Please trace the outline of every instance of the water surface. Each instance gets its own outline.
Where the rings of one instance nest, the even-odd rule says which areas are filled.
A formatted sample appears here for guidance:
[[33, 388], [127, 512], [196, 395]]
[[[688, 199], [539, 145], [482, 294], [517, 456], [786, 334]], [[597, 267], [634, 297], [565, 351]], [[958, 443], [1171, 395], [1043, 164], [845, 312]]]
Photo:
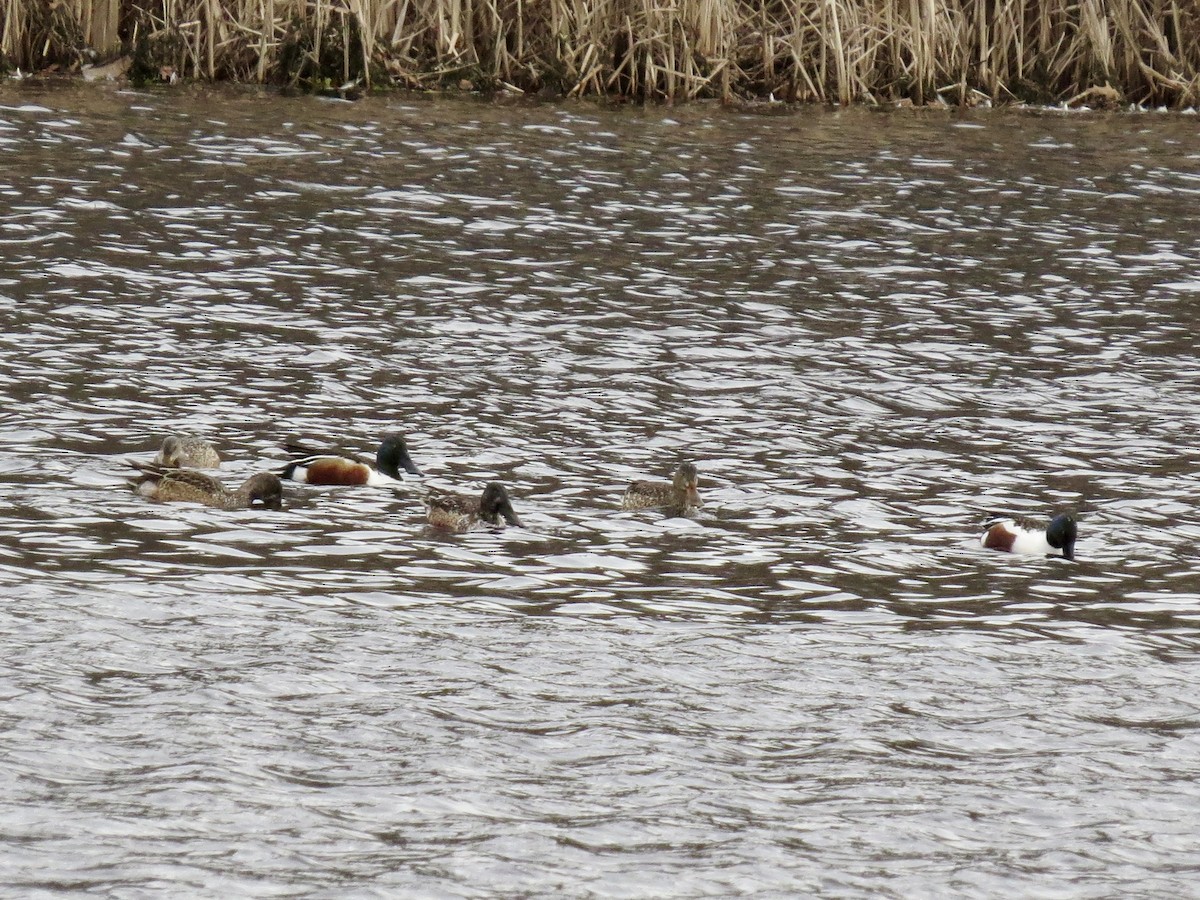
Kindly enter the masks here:
[[[1, 885], [14, 894], [353, 896], [1109, 895], [1190, 893], [1200, 861], [1195, 681], [1200, 643], [1195, 330], [1200, 153], [1189, 116], [836, 111], [757, 115], [703, 106], [664, 110], [383, 98], [352, 104], [198, 89], [156, 92], [0, 87], [0, 509]], [[200, 433], [220, 445], [228, 484], [283, 463], [286, 436], [369, 453], [389, 430], [403, 430], [426, 479], [396, 491], [289, 486], [282, 513], [231, 512], [147, 503], [125, 488], [129, 459], [147, 460], [167, 432]], [[1064, 507], [1080, 510], [1078, 561], [1015, 558], [978, 549], [979, 525], [994, 511], [1044, 518]], [[506, 483], [526, 528], [451, 536], [428, 531], [420, 498], [426, 484], [475, 494], [488, 479]], [[689, 519], [618, 510], [631, 478], [666, 478], [681, 457], [697, 461], [705, 507]]]

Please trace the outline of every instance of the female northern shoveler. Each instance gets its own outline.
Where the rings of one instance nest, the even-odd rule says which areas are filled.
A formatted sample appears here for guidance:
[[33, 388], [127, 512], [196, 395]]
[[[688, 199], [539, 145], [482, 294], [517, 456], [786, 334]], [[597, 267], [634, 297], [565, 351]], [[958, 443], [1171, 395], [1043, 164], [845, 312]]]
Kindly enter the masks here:
[[1077, 526], [1073, 515], [1065, 513], [1054, 517], [1043, 531], [1038, 525], [1009, 518], [999, 518], [988, 521], [981, 539], [981, 545], [985, 548], [1027, 555], [1048, 556], [1061, 556], [1072, 561], [1075, 557], [1074, 551], [1077, 535]]
[[221, 509], [244, 509], [249, 508], [278, 510], [282, 509], [282, 482], [273, 473], [259, 473], [252, 476], [236, 491], [230, 491], [217, 479], [198, 471], [133, 462], [134, 467], [142, 473], [131, 480], [131, 485], [136, 492], [148, 499], [167, 502], [194, 502]]
[[211, 443], [198, 437], [186, 435], [171, 435], [164, 439], [154, 463], [165, 468], [183, 467], [204, 468], [218, 468], [221, 462], [220, 457]]
[[387, 485], [402, 481], [401, 469], [414, 476], [422, 475], [409, 456], [405, 439], [399, 434], [385, 435], [377, 452], [374, 466], [360, 458], [334, 453], [315, 452], [300, 445], [289, 443], [285, 447], [293, 459], [280, 473], [282, 478], [310, 484], [329, 485]]
[[672, 515], [682, 515], [703, 505], [697, 489], [698, 477], [696, 466], [690, 460], [679, 464], [670, 483], [654, 481], [636, 481], [629, 485], [623, 497], [621, 509], [632, 510], [651, 508], [666, 508]]
[[455, 494], [430, 494], [425, 501], [428, 507], [428, 522], [434, 527], [454, 531], [466, 531], [481, 521], [492, 526], [501, 526], [501, 517], [509, 526], [522, 527], [512, 507], [509, 496], [504, 486], [497, 482], [487, 483], [479, 499]]

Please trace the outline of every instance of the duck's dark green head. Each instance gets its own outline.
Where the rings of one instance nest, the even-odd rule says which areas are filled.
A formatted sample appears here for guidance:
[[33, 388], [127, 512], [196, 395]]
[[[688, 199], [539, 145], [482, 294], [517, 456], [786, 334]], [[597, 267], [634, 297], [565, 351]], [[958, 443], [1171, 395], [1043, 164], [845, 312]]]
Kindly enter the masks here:
[[1047, 542], [1054, 548], [1062, 551], [1064, 558], [1071, 560], [1075, 559], [1074, 550], [1077, 534], [1077, 526], [1075, 518], [1070, 513], [1063, 513], [1053, 518], [1048, 525], [1046, 533]]
[[420, 476], [421, 473], [410, 458], [404, 437], [398, 433], [392, 433], [384, 436], [377, 452], [376, 463], [376, 468], [382, 473], [396, 479], [401, 479], [400, 469], [414, 476]]
[[521, 523], [512, 507], [508, 494], [504, 486], [498, 482], [491, 482], [485, 486], [480, 503], [480, 518], [489, 524], [498, 525], [501, 516], [509, 526], [522, 527]]

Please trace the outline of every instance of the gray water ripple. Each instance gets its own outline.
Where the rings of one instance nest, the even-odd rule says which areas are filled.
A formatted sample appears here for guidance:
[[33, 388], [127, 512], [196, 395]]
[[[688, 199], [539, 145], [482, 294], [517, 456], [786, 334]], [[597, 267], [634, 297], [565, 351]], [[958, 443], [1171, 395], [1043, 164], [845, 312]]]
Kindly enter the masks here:
[[[239, 95], [47, 92], [0, 97], [0, 194], [14, 201], [2, 226], [0, 576], [5, 596], [5, 832], [0, 879], [13, 892], [361, 893], [626, 895], [1187, 892], [1193, 867], [1195, 710], [1188, 689], [1199, 645], [1194, 508], [1194, 243], [1183, 230], [1195, 189], [1192, 125], [1184, 118], [826, 112], [765, 118], [707, 108], [623, 110], [373, 99], [358, 105]], [[390, 430], [403, 430], [426, 479], [400, 492], [285, 485], [285, 511], [267, 514], [148, 504], [125, 487], [129, 459], [149, 460], [166, 432], [199, 432], [222, 446], [226, 484], [282, 465], [285, 437], [370, 453]], [[1046, 516], [1060, 506], [1080, 509], [1079, 561], [1023, 559], [981, 551], [976, 536], [991, 512]], [[421, 485], [471, 492], [503, 480], [527, 528], [446, 536], [426, 527]], [[681, 456], [697, 460], [706, 507], [689, 519], [617, 508], [630, 479], [668, 477]]]

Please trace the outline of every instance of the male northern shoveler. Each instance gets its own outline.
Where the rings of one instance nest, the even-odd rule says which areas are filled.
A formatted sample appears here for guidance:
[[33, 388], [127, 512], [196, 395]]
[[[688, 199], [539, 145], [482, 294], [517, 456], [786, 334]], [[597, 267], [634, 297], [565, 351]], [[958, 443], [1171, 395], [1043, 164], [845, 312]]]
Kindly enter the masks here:
[[198, 437], [187, 435], [171, 435], [164, 439], [154, 463], [165, 468], [185, 467], [200, 468], [219, 468], [221, 458], [211, 443]]
[[690, 460], [679, 464], [671, 482], [647, 481], [636, 481], [630, 484], [623, 497], [621, 509], [632, 510], [651, 508], [666, 508], [672, 515], [682, 515], [703, 505], [697, 489], [698, 477], [696, 466]]
[[510, 526], [523, 527], [512, 507], [509, 496], [504, 486], [498, 482], [490, 482], [485, 487], [481, 496], [477, 498], [454, 494], [430, 494], [426, 499], [429, 524], [435, 527], [453, 531], [467, 531], [480, 521], [492, 526], [501, 526], [501, 518]]
[[259, 473], [252, 476], [236, 491], [230, 491], [216, 478], [190, 469], [172, 468], [157, 465], [134, 462], [133, 466], [142, 473], [131, 480], [131, 485], [136, 492], [148, 499], [167, 502], [194, 502], [221, 509], [244, 509], [248, 508], [278, 510], [282, 508], [282, 484], [278, 476], [271, 473]]
[[1077, 535], [1076, 519], [1070, 514], [1064, 513], [1054, 517], [1044, 530], [1038, 525], [1009, 518], [999, 518], [988, 521], [981, 539], [981, 545], [985, 548], [1027, 555], [1048, 556], [1061, 556], [1072, 561], [1075, 557], [1074, 552]]
[[290, 442], [285, 447], [293, 458], [280, 473], [281, 478], [310, 484], [329, 485], [389, 485], [404, 480], [400, 469], [414, 476], [422, 475], [409, 456], [405, 439], [399, 434], [385, 435], [377, 452], [374, 465], [363, 459], [338, 453], [318, 452]]

